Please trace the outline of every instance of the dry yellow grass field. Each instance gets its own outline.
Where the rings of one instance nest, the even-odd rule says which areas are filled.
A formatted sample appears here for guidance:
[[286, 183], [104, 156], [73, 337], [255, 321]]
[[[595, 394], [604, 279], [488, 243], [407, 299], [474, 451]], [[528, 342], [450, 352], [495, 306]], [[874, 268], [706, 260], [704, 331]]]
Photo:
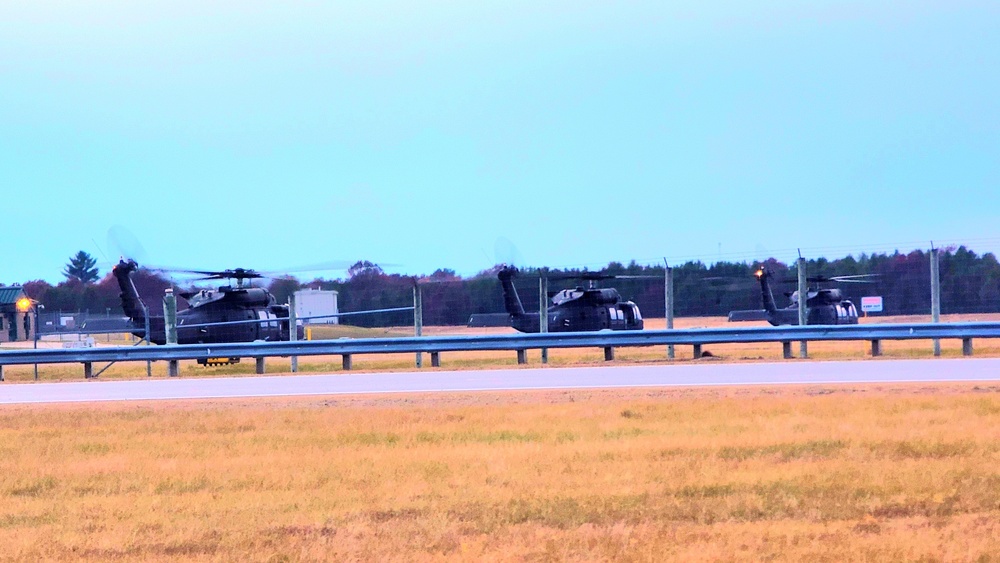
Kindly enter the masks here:
[[1000, 386], [942, 385], [638, 390], [463, 394], [219, 402], [112, 404], [0, 408], [0, 561], [121, 561], [179, 559], [200, 561], [421, 560], [622, 560], [997, 561], [1000, 549]]
[[[705, 348], [715, 356], [710, 361], [782, 361], [782, 349], [779, 343], [712, 345]], [[501, 367], [517, 367], [515, 353], [511, 351], [494, 352], [454, 352], [441, 355], [442, 369], [479, 369]], [[810, 358], [820, 360], [861, 360], [870, 357], [870, 343], [866, 341], [848, 342], [815, 342], [809, 344]], [[357, 355], [353, 357], [353, 368], [357, 371], [414, 370], [414, 354], [388, 354], [383, 355]], [[412, 327], [369, 329], [343, 325], [315, 328], [316, 338], [400, 336], [412, 335]], [[548, 351], [551, 365], [605, 365], [603, 349], [555, 349]], [[882, 344], [884, 358], [932, 358], [931, 341], [916, 341], [887, 341]], [[660, 347], [616, 348], [615, 362], [621, 364], [652, 364], [666, 362], [666, 348]], [[181, 376], [250, 375], [255, 373], [254, 361], [248, 361], [235, 365], [205, 368], [193, 362], [181, 362]], [[342, 371], [341, 357], [337, 356], [300, 357], [300, 372], [309, 373]], [[80, 364], [39, 366], [39, 378], [46, 381], [82, 379], [83, 370]], [[766, 323], [728, 323], [724, 317], [676, 319], [675, 328], [739, 327], [766, 326]], [[125, 379], [146, 377], [145, 363], [133, 363], [112, 366], [100, 375], [101, 379]], [[509, 328], [424, 327], [424, 335], [515, 333]], [[1000, 357], [1000, 341], [979, 339], [973, 342], [976, 357]], [[11, 366], [4, 369], [8, 381], [31, 381], [34, 376], [33, 366]], [[1000, 314], [944, 315], [941, 320], [948, 322], [1000, 320]], [[942, 355], [946, 357], [961, 357], [961, 341], [952, 339], [941, 341]], [[867, 318], [862, 322], [930, 322], [929, 316]], [[267, 373], [286, 373], [290, 371], [289, 359], [267, 359]], [[693, 360], [691, 346], [677, 346], [674, 362], [689, 362]], [[153, 363], [152, 372], [155, 377], [166, 377], [166, 363]], [[645, 322], [650, 329], [664, 329], [664, 319], [649, 319]], [[540, 365], [540, 351], [530, 350], [529, 367]], [[430, 369], [430, 358], [424, 354], [424, 368]], [[102, 369], [105, 364], [95, 365], [95, 370]], [[97, 344], [108, 344], [99, 339]]]

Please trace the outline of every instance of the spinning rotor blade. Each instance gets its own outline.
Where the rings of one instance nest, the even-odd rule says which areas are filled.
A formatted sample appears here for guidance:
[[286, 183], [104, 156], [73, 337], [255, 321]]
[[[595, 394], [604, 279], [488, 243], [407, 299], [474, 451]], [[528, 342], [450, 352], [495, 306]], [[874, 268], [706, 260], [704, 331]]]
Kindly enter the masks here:
[[261, 274], [251, 269], [236, 268], [219, 271], [187, 270], [163, 270], [179, 273], [195, 274], [201, 276], [190, 281], [235, 279], [239, 280], [246, 279], [256, 279], [266, 277]]
[[613, 274], [606, 274], [598, 272], [583, 272], [575, 274], [557, 274], [545, 276], [551, 280], [556, 280], [579, 279], [591, 281], [614, 279], [663, 279], [663, 276], [647, 275]]
[[867, 279], [876, 276], [875, 274], [862, 274], [860, 275], [830, 276], [819, 276], [807, 277], [807, 281], [815, 283], [828, 282], [859, 283], [870, 283], [874, 280]]
[[[292, 273], [321, 271], [340, 270], [347, 270], [358, 261], [338, 260], [304, 265], [297, 267], [277, 269], [260, 272], [263, 276], [273, 277], [276, 276], [288, 275]], [[386, 264], [386, 266], [396, 266], [393, 264]], [[381, 264], [376, 264], [381, 267]]]
[[126, 260], [132, 259], [141, 265], [146, 259], [146, 252], [142, 245], [134, 234], [126, 228], [120, 225], [115, 225], [108, 229], [107, 236], [107, 246], [110, 252], [117, 255]]
[[556, 280], [579, 279], [591, 281], [613, 279], [615, 276], [607, 274], [603, 274], [596, 272], [582, 272], [577, 274], [561, 274], [547, 275], [546, 277], [550, 280]]
[[[857, 275], [831, 276], [820, 275], [807, 277], [806, 281], [810, 283], [825, 283], [829, 282], [836, 283], [874, 283], [875, 280], [869, 278], [879, 277], [879, 274], [861, 274]], [[797, 283], [797, 278], [788, 278], [781, 280], [781, 283]]]
[[525, 260], [513, 242], [506, 238], [501, 236], [496, 239], [494, 243], [494, 264], [516, 267], [523, 267], [525, 264]]

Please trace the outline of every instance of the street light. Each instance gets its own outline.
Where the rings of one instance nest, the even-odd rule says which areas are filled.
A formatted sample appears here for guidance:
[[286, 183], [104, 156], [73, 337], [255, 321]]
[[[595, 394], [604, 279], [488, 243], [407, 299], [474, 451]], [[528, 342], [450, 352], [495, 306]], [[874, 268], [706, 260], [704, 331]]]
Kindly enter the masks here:
[[[30, 310], [33, 314], [33, 325], [34, 329], [33, 342], [33, 348], [37, 349], [39, 334], [39, 328], [38, 321], [40, 309], [44, 309], [44, 306], [36, 300], [24, 296], [16, 301], [16, 311], [27, 314]], [[37, 364], [34, 364], [34, 379], [38, 381], [38, 371]], [[26, 327], [26, 338], [30, 331], [30, 327]], [[24, 319], [29, 319], [26, 315]]]

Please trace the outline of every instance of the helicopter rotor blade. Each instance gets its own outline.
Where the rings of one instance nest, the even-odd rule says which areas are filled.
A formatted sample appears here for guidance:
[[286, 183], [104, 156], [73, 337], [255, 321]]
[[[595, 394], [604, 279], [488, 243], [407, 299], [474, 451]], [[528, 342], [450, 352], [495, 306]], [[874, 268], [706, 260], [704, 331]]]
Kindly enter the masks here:
[[[806, 280], [809, 283], [873, 283], [876, 281], [870, 278], [880, 277], [878, 274], [860, 274], [858, 275], [830, 276], [820, 275], [807, 277]], [[778, 281], [781, 283], [798, 283], [797, 278], [786, 278]]]
[[[270, 270], [259, 272], [263, 275], [268, 276], [274, 276], [289, 275], [293, 273], [322, 271], [343, 270], [347, 270], [358, 261], [340, 260], [333, 260], [327, 262], [308, 264], [295, 267]], [[386, 264], [386, 266], [394, 266], [392, 265]]]
[[880, 277], [879, 274], [860, 274], [857, 275], [833, 276], [829, 278], [832, 281], [847, 283], [874, 283], [876, 278]]
[[114, 225], [107, 230], [107, 246], [108, 250], [126, 260], [130, 259], [142, 264], [147, 257], [145, 249], [134, 234], [122, 225]]
[[608, 274], [597, 272], [582, 272], [578, 273], [556, 274], [545, 276], [550, 280], [556, 280], [579, 279], [593, 281], [615, 279], [663, 279], [663, 276], [647, 275], [617, 274]]

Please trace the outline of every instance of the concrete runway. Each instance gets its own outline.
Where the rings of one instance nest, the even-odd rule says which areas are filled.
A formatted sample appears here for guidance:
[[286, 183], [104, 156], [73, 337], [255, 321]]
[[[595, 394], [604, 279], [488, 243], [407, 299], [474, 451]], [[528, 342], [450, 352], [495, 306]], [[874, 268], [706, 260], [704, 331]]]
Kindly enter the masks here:
[[921, 382], [1000, 382], [1000, 359], [881, 360], [821, 362], [746, 363], [742, 364], [706, 363], [678, 365], [539, 368], [463, 371], [418, 371], [389, 373], [318, 375], [251, 376], [235, 378], [189, 378], [116, 381], [88, 381], [57, 383], [0, 383], [0, 404], [17, 404], [152, 400], [174, 400], [384, 393], [407, 393], [641, 387], [888, 383]]

